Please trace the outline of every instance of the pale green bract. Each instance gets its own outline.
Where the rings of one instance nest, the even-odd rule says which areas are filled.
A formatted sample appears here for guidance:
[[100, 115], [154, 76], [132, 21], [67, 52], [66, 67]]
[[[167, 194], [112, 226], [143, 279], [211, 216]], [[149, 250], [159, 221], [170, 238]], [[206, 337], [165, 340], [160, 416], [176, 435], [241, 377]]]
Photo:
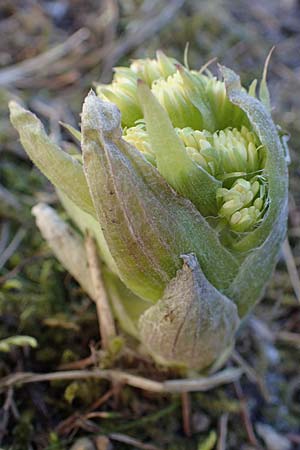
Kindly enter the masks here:
[[269, 96], [264, 75], [260, 90], [261, 100], [255, 96], [255, 81], [248, 91], [241, 86], [239, 77], [231, 70], [220, 66], [223, 82], [207, 72], [190, 70], [158, 51], [157, 59], [134, 60], [129, 68], [118, 67], [111, 85], [97, 85], [97, 97], [92, 91], [83, 103], [81, 133], [65, 125], [76, 138], [81, 136], [82, 162], [63, 151], [49, 139], [37, 117], [14, 102], [10, 103], [11, 121], [20, 134], [21, 142], [31, 159], [58, 189], [59, 196], [69, 216], [83, 233], [87, 230], [95, 237], [104, 266], [104, 282], [116, 316], [121, 327], [141, 342], [146, 350], [161, 364], [200, 370], [221, 365], [231, 350], [240, 321], [262, 296], [266, 284], [274, 268], [286, 232], [288, 176], [284, 150], [269, 111]]

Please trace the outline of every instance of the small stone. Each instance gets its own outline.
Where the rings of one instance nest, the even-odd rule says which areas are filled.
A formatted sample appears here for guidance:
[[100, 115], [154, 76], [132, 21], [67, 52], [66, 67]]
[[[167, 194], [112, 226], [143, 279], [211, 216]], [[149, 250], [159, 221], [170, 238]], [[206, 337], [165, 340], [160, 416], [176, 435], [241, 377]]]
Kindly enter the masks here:
[[94, 445], [92, 441], [89, 439], [85, 437], [84, 437], [77, 439], [74, 444], [70, 447], [70, 450], [96, 450]]
[[197, 412], [192, 415], [192, 426], [193, 432], [198, 433], [204, 432], [207, 431], [210, 425], [211, 421], [208, 415], [205, 414], [201, 412]]
[[265, 443], [267, 449], [270, 450], [290, 450], [291, 448], [291, 442], [284, 436], [280, 434], [273, 428], [269, 425], [258, 423], [255, 428], [258, 434], [263, 440]]
[[111, 442], [107, 436], [98, 436], [95, 438], [96, 450], [112, 450], [113, 448], [113, 447]]

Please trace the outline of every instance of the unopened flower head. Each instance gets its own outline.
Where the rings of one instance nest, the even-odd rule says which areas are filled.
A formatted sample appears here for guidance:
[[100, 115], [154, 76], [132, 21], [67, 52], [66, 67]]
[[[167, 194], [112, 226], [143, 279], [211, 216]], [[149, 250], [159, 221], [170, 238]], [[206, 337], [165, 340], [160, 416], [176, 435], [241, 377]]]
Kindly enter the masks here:
[[[192, 70], [158, 51], [156, 58], [133, 61], [128, 68], [116, 67], [111, 85], [98, 85], [96, 94], [91, 91], [84, 103], [81, 118], [81, 132], [66, 126], [81, 141], [82, 161], [64, 152], [50, 140], [38, 118], [15, 103], [11, 103], [11, 119], [29, 156], [58, 189], [59, 196], [70, 217], [84, 234], [87, 230], [95, 237], [104, 266], [103, 277], [114, 312], [122, 328], [141, 342], [157, 362], [171, 366], [200, 369], [221, 365], [231, 349], [239, 322], [260, 298], [273, 269], [286, 233], [288, 176], [284, 148], [270, 114], [269, 94], [266, 82], [266, 67], [256, 95], [256, 81], [247, 89], [242, 87], [238, 76], [226, 67], [219, 67], [224, 80], [218, 79], [205, 69]], [[88, 283], [83, 277], [84, 270], [77, 278], [83, 287]], [[64, 251], [61, 261], [70, 268]]]

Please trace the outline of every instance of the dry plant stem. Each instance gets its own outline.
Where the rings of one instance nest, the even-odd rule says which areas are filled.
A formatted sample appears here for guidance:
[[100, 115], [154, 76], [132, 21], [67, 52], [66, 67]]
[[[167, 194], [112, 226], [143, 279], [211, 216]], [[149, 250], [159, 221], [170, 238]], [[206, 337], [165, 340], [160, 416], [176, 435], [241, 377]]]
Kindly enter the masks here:
[[75, 49], [90, 36], [89, 30], [85, 28], [82, 28], [69, 37], [65, 42], [33, 58], [4, 69], [0, 70], [0, 86], [10, 86], [27, 77], [34, 73], [38, 73], [39, 69], [42, 67], [48, 66], [59, 59], [65, 56], [66, 54]]
[[9, 388], [7, 392], [6, 398], [2, 408], [3, 410], [2, 417], [2, 421], [0, 424], [0, 446], [4, 437], [7, 432], [7, 427], [9, 420], [9, 413], [12, 405], [13, 399], [13, 389]]
[[145, 444], [134, 438], [132, 438], [126, 435], [118, 433], [113, 433], [109, 435], [109, 439], [119, 442], [124, 443], [143, 450], [161, 450], [157, 447], [149, 444]]
[[9, 221], [5, 220], [3, 220], [1, 224], [0, 239], [0, 253], [1, 255], [7, 246], [9, 240], [10, 230]]
[[300, 303], [300, 281], [299, 276], [296, 265], [291, 248], [287, 237], [283, 244], [282, 248], [287, 268], [287, 269], [291, 282], [295, 295], [299, 303]]
[[108, 349], [110, 340], [116, 336], [116, 331], [114, 321], [105, 289], [102, 278], [100, 263], [98, 256], [98, 252], [96, 244], [92, 236], [87, 233], [85, 240], [85, 245], [87, 257], [94, 293], [94, 297], [96, 305], [99, 324], [101, 340], [102, 340], [102, 345], [104, 349]]
[[226, 443], [228, 427], [228, 413], [226, 413], [221, 416], [219, 424], [219, 437], [217, 446], [217, 450], [226, 450]]
[[182, 392], [181, 396], [182, 406], [183, 429], [186, 436], [189, 437], [191, 436], [191, 411], [190, 396], [188, 392]]
[[101, 79], [103, 80], [107, 78], [116, 62], [120, 60], [120, 58], [136, 47], [138, 43], [140, 45], [145, 41], [154, 35], [171, 21], [178, 12], [180, 8], [185, 4], [185, 0], [174, 0], [167, 2], [166, 6], [156, 13], [154, 17], [148, 16], [147, 20], [142, 23], [139, 27], [135, 29], [124, 37], [122, 37], [116, 42], [108, 46], [105, 57], [107, 54], [106, 62], [102, 71]]
[[9, 217], [17, 218], [15, 219], [19, 220], [20, 219], [22, 207], [21, 203], [18, 200], [12, 193], [7, 190], [4, 186], [0, 185], [0, 202], [1, 214], [6, 215]]
[[295, 346], [300, 348], [300, 335], [299, 333], [289, 332], [287, 331], [277, 332], [276, 338], [277, 340], [288, 344], [295, 345]]
[[132, 387], [152, 392], [163, 393], [177, 393], [197, 391], [207, 391], [221, 385], [230, 383], [239, 379], [243, 373], [242, 369], [234, 368], [229, 368], [208, 377], [201, 377], [193, 379], [169, 380], [163, 382], [159, 382], [139, 376], [134, 375], [126, 372], [115, 370], [80, 370], [56, 372], [43, 374], [26, 372], [19, 372], [4, 378], [0, 382], [0, 391], [15, 385], [19, 385], [36, 382], [60, 380], [70, 380], [90, 378], [97, 379], [103, 379], [126, 384]]
[[4, 251], [0, 257], [0, 269], [4, 266], [9, 259], [15, 252], [21, 243], [24, 238], [26, 234], [26, 230], [22, 227], [19, 228], [19, 229], [12, 240], [8, 246]]
[[234, 349], [231, 356], [233, 361], [237, 364], [243, 369], [245, 374], [249, 379], [251, 382], [256, 383], [261, 393], [265, 400], [265, 401], [269, 401], [270, 397], [267, 388], [264, 381], [255, 371], [241, 355], [235, 350]]
[[55, 255], [62, 264], [80, 284], [85, 292], [94, 300], [95, 296], [92, 286], [91, 276], [88, 267], [86, 252], [80, 236], [68, 225], [60, 218], [54, 209], [43, 203], [40, 203], [33, 207], [32, 212], [36, 219], [37, 225], [48, 244]]
[[240, 384], [238, 380], [234, 384], [235, 389], [239, 400], [241, 404], [241, 414], [249, 441], [255, 448], [259, 449], [260, 447], [257, 440], [255, 435], [254, 432], [252, 423], [250, 419], [249, 409], [248, 408], [246, 398], [245, 398]]

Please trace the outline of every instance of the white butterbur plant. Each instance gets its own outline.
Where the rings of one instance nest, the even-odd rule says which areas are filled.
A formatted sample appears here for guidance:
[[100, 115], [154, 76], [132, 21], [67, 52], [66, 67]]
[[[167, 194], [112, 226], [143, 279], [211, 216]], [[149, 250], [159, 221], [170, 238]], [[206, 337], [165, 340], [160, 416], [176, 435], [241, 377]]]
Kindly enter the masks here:
[[[95, 238], [103, 265], [103, 281], [115, 315], [121, 328], [136, 338], [147, 352], [160, 364], [198, 370], [218, 367], [230, 353], [236, 332], [242, 320], [262, 296], [267, 282], [273, 270], [286, 233], [288, 176], [284, 149], [270, 114], [265, 72], [256, 96], [256, 80], [248, 90], [241, 86], [239, 77], [230, 69], [220, 66], [222, 81], [213, 76], [208, 70], [193, 71], [158, 51], [156, 59], [133, 60], [129, 68], [117, 67], [111, 85], [100, 84], [85, 98], [81, 118], [81, 131], [74, 132], [81, 140], [82, 156], [75, 157], [63, 151], [49, 139], [37, 117], [16, 103], [10, 103], [11, 119], [30, 158], [55, 186], [61, 201], [70, 218], [82, 232], [81, 241], [86, 231]], [[78, 258], [77, 269], [74, 274], [83, 287], [89, 290], [87, 275]], [[68, 266], [67, 255], [62, 260]]]

